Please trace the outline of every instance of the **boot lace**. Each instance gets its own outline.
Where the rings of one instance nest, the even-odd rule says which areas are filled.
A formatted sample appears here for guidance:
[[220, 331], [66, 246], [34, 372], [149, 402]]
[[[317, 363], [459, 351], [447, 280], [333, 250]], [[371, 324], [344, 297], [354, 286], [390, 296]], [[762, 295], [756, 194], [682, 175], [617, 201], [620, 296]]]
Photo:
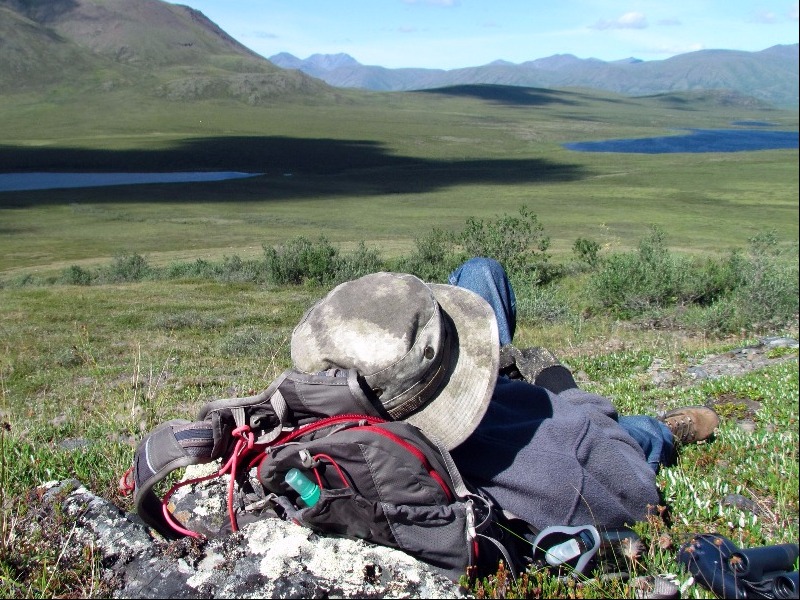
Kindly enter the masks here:
[[675, 438], [681, 443], [688, 443], [694, 441], [696, 433], [693, 421], [691, 417], [682, 415], [674, 418], [670, 418], [667, 423]]

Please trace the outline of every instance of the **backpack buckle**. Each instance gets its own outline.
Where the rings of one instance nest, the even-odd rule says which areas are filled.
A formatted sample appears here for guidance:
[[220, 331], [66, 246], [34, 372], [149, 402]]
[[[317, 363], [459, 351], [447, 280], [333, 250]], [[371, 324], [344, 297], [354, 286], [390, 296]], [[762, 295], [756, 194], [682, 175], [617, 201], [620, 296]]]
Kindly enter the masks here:
[[477, 537], [476, 522], [473, 506], [473, 501], [469, 498], [465, 503], [466, 518], [468, 539], [473, 540]]
[[320, 462], [313, 459], [310, 453], [307, 449], [303, 449], [298, 452], [302, 466], [307, 469], [313, 469], [319, 466]]

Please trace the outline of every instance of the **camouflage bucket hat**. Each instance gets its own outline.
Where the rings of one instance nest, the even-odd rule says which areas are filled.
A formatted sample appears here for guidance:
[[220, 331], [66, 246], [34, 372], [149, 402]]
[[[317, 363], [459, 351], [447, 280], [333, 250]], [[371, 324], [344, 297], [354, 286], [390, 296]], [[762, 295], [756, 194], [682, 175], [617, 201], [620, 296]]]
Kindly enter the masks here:
[[380, 272], [341, 284], [308, 310], [293, 332], [290, 351], [296, 369], [312, 374], [329, 368], [358, 369], [391, 419], [407, 421], [440, 440], [450, 449], [456, 447], [474, 431], [484, 414], [491, 398], [498, 371], [499, 351], [498, 328], [492, 308], [485, 300], [473, 292], [456, 286], [425, 283], [413, 275]]

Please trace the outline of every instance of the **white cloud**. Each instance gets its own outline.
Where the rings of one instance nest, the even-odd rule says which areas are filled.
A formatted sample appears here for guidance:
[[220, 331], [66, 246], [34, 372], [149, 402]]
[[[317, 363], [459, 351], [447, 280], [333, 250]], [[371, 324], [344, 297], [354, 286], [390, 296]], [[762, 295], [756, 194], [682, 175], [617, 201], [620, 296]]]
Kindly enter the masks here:
[[643, 29], [648, 27], [646, 16], [642, 13], [638, 12], [628, 12], [616, 19], [610, 20], [602, 19], [597, 21], [591, 28], [600, 30], [615, 29]]
[[701, 43], [673, 43], [671, 44], [664, 44], [650, 48], [649, 52], [656, 54], [662, 54], [670, 56], [703, 50], [707, 47]]
[[751, 20], [755, 23], [764, 24], [775, 24], [778, 20], [778, 15], [771, 11], [766, 10], [762, 10], [754, 13]]
[[794, 3], [790, 8], [788, 14], [789, 19], [794, 21], [798, 21], [799, 4], [798, 2], [794, 2]]

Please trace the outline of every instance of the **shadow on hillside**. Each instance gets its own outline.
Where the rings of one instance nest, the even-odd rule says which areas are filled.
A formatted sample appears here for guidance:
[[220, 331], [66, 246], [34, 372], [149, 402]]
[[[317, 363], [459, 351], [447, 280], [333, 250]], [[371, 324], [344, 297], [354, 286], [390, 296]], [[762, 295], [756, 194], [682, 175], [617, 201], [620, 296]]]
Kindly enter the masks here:
[[[149, 195], [155, 201], [166, 196], [171, 201], [190, 200], [195, 201], [252, 200], [256, 201], [331, 196], [365, 196], [395, 193], [422, 193], [450, 186], [469, 184], [515, 184], [578, 180], [588, 175], [580, 165], [554, 162], [542, 159], [439, 160], [393, 155], [382, 144], [370, 141], [273, 137], [222, 137], [185, 140], [171, 148], [151, 150], [98, 150], [74, 148], [41, 148], [0, 146], [0, 164], [4, 172], [126, 172], [225, 171], [241, 171], [264, 173], [262, 177], [201, 184], [153, 184], [105, 188], [102, 194], [91, 194], [93, 201], [146, 201]], [[90, 195], [89, 188], [0, 193], [0, 207], [6, 208], [68, 201]], [[169, 194], [154, 193], [158, 187], [171, 190]]]
[[46, 23], [54, 21], [59, 17], [72, 11], [79, 7], [79, 3], [77, 0], [48, 0], [45, 2], [22, 2], [21, 6], [18, 2], [14, 8], [29, 18], [40, 23]]
[[441, 88], [418, 90], [418, 93], [423, 93], [472, 98], [491, 102], [496, 104], [516, 106], [542, 106], [556, 104], [573, 106], [578, 104], [578, 101], [572, 98], [572, 94], [562, 91], [554, 91], [546, 89], [484, 84], [475, 84], [473, 85], [460, 85]]

